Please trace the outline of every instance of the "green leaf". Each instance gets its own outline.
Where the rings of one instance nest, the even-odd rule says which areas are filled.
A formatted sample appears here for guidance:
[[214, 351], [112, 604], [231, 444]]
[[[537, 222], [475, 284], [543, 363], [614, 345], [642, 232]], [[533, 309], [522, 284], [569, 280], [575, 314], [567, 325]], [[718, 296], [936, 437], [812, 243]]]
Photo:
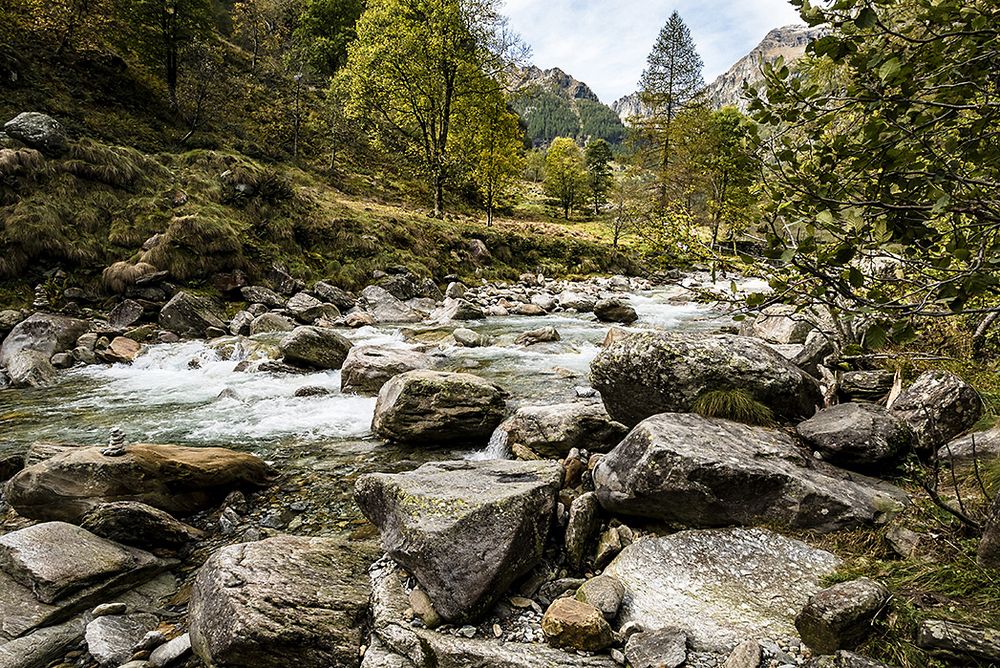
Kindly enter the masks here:
[[869, 7], [865, 7], [859, 14], [854, 23], [860, 28], [865, 29], [873, 28], [877, 24], [878, 18], [877, 14]]
[[893, 57], [883, 63], [879, 70], [879, 77], [884, 83], [897, 74], [901, 68], [901, 64], [898, 58]]

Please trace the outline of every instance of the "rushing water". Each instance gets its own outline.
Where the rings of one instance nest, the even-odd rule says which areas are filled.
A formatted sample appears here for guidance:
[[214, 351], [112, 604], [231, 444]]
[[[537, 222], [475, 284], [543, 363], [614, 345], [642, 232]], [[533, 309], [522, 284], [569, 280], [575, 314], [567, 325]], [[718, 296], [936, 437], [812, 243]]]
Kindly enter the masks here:
[[[313, 517], [315, 524], [343, 526], [357, 518], [348, 498], [355, 475], [372, 470], [401, 470], [430, 459], [498, 456], [506, 446], [498, 441], [481, 453], [482, 445], [455, 451], [431, 451], [385, 446], [369, 433], [375, 398], [341, 394], [339, 370], [298, 375], [243, 371], [236, 368], [244, 360], [264, 359], [275, 340], [259, 340], [196, 341], [150, 346], [132, 365], [92, 366], [64, 372], [54, 388], [0, 391], [0, 449], [22, 449], [36, 439], [95, 444], [104, 443], [111, 428], [120, 425], [131, 441], [223, 446], [254, 452], [273, 462], [313, 496], [324, 496], [323, 517]], [[444, 327], [369, 327], [343, 333], [359, 345], [423, 349], [440, 356], [441, 369], [467, 371], [496, 382], [511, 392], [510, 404], [562, 402], [574, 398], [576, 386], [588, 386], [588, 368], [609, 328], [586, 314], [557, 314], [540, 317], [502, 317]], [[732, 321], [709, 306], [679, 301], [676, 287], [630, 296], [641, 320], [634, 327], [708, 332]], [[447, 345], [444, 341], [456, 326], [465, 326], [492, 337], [493, 345], [472, 349]], [[524, 348], [513, 343], [524, 331], [550, 325], [560, 331], [561, 341]], [[329, 395], [295, 398], [295, 391], [307, 386], [327, 388]]]

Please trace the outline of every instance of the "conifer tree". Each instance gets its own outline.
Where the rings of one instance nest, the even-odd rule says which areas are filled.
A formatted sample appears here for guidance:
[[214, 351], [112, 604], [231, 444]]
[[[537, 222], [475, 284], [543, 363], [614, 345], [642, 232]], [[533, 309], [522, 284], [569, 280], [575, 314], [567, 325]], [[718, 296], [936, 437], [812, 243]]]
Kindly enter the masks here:
[[657, 160], [661, 175], [660, 191], [661, 205], [665, 205], [668, 196], [667, 175], [671, 159], [671, 134], [673, 122], [677, 114], [696, 97], [704, 85], [702, 74], [703, 62], [696, 49], [689, 30], [678, 12], [674, 11], [661, 31], [650, 55], [640, 81], [640, 98], [642, 103], [651, 113], [642, 125], [649, 142], [657, 150]]

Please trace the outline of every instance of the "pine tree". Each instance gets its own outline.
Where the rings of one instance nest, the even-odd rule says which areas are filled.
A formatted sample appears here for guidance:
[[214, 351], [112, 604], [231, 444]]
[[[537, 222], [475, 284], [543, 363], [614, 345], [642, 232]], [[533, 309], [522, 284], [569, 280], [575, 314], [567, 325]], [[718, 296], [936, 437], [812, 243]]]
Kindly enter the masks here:
[[647, 62], [647, 67], [640, 80], [640, 100], [652, 112], [643, 125], [650, 142], [657, 150], [661, 179], [660, 189], [661, 205], [665, 205], [667, 198], [667, 174], [671, 159], [671, 134], [673, 121], [678, 113], [696, 97], [704, 85], [702, 75], [703, 61], [697, 52], [689, 30], [678, 12], [674, 11], [661, 31]]

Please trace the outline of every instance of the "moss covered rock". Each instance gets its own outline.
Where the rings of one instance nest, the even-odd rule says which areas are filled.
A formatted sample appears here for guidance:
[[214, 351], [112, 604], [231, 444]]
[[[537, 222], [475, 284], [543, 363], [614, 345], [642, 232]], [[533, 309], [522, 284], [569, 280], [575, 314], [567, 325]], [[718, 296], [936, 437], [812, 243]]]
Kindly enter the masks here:
[[821, 400], [818, 383], [757, 339], [731, 335], [711, 336], [655, 332], [617, 333], [592, 363], [591, 372], [594, 387], [600, 391], [611, 417], [629, 426], [634, 426], [647, 417], [664, 412], [684, 413], [693, 410], [699, 397], [710, 391], [744, 389], [757, 401], [771, 409], [776, 417], [792, 419], [812, 416]]

